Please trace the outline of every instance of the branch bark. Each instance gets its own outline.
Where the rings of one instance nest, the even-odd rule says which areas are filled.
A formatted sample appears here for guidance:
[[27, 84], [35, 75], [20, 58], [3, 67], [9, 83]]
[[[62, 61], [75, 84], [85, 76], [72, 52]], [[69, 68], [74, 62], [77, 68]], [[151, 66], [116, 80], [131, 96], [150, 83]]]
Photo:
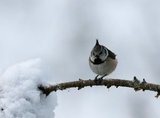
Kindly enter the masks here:
[[160, 93], [160, 85], [157, 84], [147, 83], [144, 78], [142, 82], [140, 82], [135, 76], [132, 81], [130, 80], [114, 79], [111, 78], [103, 79], [92, 80], [88, 79], [90, 80], [85, 80], [79, 79], [79, 81], [75, 81], [62, 83], [54, 85], [47, 86], [43, 86], [43, 85], [38, 86], [38, 89], [44, 94], [47, 96], [52, 92], [56, 92], [58, 90], [64, 90], [69, 88], [73, 88], [77, 87], [78, 89], [79, 90], [85, 87], [91, 86], [89, 87], [96, 86], [106, 86], [108, 88], [112, 87], [110, 86], [115, 86], [116, 88], [121, 87], [125, 87], [132, 88], [136, 91], [143, 90], [143, 91], [147, 90], [157, 92], [157, 95], [154, 97], [159, 97]]

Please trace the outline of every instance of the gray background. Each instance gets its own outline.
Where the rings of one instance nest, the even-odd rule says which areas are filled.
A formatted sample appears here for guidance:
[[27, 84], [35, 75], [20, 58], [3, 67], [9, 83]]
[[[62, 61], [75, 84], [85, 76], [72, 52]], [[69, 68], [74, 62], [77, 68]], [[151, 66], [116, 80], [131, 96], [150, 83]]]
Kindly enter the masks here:
[[[0, 0], [0, 66], [2, 70], [13, 64], [30, 59], [39, 57], [43, 59], [44, 65], [48, 74], [53, 77], [47, 81], [51, 83], [56, 83], [81, 79], [92, 79], [96, 76], [91, 71], [88, 65], [88, 57], [92, 48], [95, 43], [95, 39], [98, 38], [100, 43], [106, 46], [117, 54], [117, 57], [119, 61], [116, 71], [109, 76], [115, 78], [132, 79], [134, 75], [141, 79], [146, 78], [146, 81], [159, 84], [160, 56], [159, 48], [160, 44], [160, 4], [159, 0], [79, 0], [22, 0]], [[56, 118], [104, 118], [108, 117], [117, 118], [156, 118], [160, 116], [159, 108], [160, 109], [159, 99], [153, 98], [157, 93], [149, 92], [134, 92], [133, 89], [125, 88], [121, 88], [117, 89], [113, 87], [108, 90], [104, 87], [88, 87], [79, 91], [72, 89], [57, 92], [58, 100], [58, 107], [54, 110]]]

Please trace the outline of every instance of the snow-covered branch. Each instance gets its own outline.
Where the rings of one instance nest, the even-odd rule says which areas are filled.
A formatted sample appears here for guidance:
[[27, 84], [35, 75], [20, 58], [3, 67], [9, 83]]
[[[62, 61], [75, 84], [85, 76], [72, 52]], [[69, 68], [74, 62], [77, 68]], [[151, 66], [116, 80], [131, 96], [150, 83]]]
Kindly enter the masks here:
[[58, 90], [64, 90], [69, 88], [73, 88], [77, 87], [78, 89], [79, 90], [85, 87], [90, 86], [90, 87], [95, 86], [106, 86], [108, 88], [112, 87], [110, 86], [115, 86], [116, 88], [121, 87], [125, 87], [132, 88], [136, 91], [141, 90], [145, 91], [146, 90], [153, 91], [157, 92], [157, 95], [154, 97], [158, 97], [160, 94], [160, 85], [156, 84], [149, 83], [145, 81], [145, 80], [144, 78], [142, 82], [140, 82], [135, 76], [132, 81], [130, 80], [114, 79], [110, 78], [104, 79], [103, 80], [99, 79], [95, 81], [96, 80], [85, 80], [79, 79], [79, 81], [67, 82], [54, 85], [46, 86], [40, 85], [38, 88], [47, 96], [52, 92], [54, 91], [55, 92]]

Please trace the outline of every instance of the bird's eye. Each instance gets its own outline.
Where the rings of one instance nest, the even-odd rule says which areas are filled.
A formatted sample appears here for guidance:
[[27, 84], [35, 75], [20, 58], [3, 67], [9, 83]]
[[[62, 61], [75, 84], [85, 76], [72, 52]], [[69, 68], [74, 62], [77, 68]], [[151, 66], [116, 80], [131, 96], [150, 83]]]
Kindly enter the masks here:
[[105, 54], [107, 54], [107, 51], [105, 49]]
[[101, 55], [102, 54], [102, 50], [99, 54]]

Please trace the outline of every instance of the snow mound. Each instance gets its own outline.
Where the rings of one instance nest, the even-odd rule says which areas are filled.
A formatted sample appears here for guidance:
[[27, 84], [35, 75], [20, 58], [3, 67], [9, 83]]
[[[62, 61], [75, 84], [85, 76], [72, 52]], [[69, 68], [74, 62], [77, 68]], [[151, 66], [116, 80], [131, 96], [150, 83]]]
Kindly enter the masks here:
[[0, 75], [0, 118], [54, 118], [54, 112], [53, 112], [56, 106], [57, 100], [56, 101], [56, 96], [55, 94], [51, 94], [47, 97], [40, 92], [37, 88], [37, 86], [43, 83], [47, 83], [47, 78], [45, 78], [43, 71], [41, 62], [42, 63], [40, 59], [35, 59], [20, 63], [10, 67]]

